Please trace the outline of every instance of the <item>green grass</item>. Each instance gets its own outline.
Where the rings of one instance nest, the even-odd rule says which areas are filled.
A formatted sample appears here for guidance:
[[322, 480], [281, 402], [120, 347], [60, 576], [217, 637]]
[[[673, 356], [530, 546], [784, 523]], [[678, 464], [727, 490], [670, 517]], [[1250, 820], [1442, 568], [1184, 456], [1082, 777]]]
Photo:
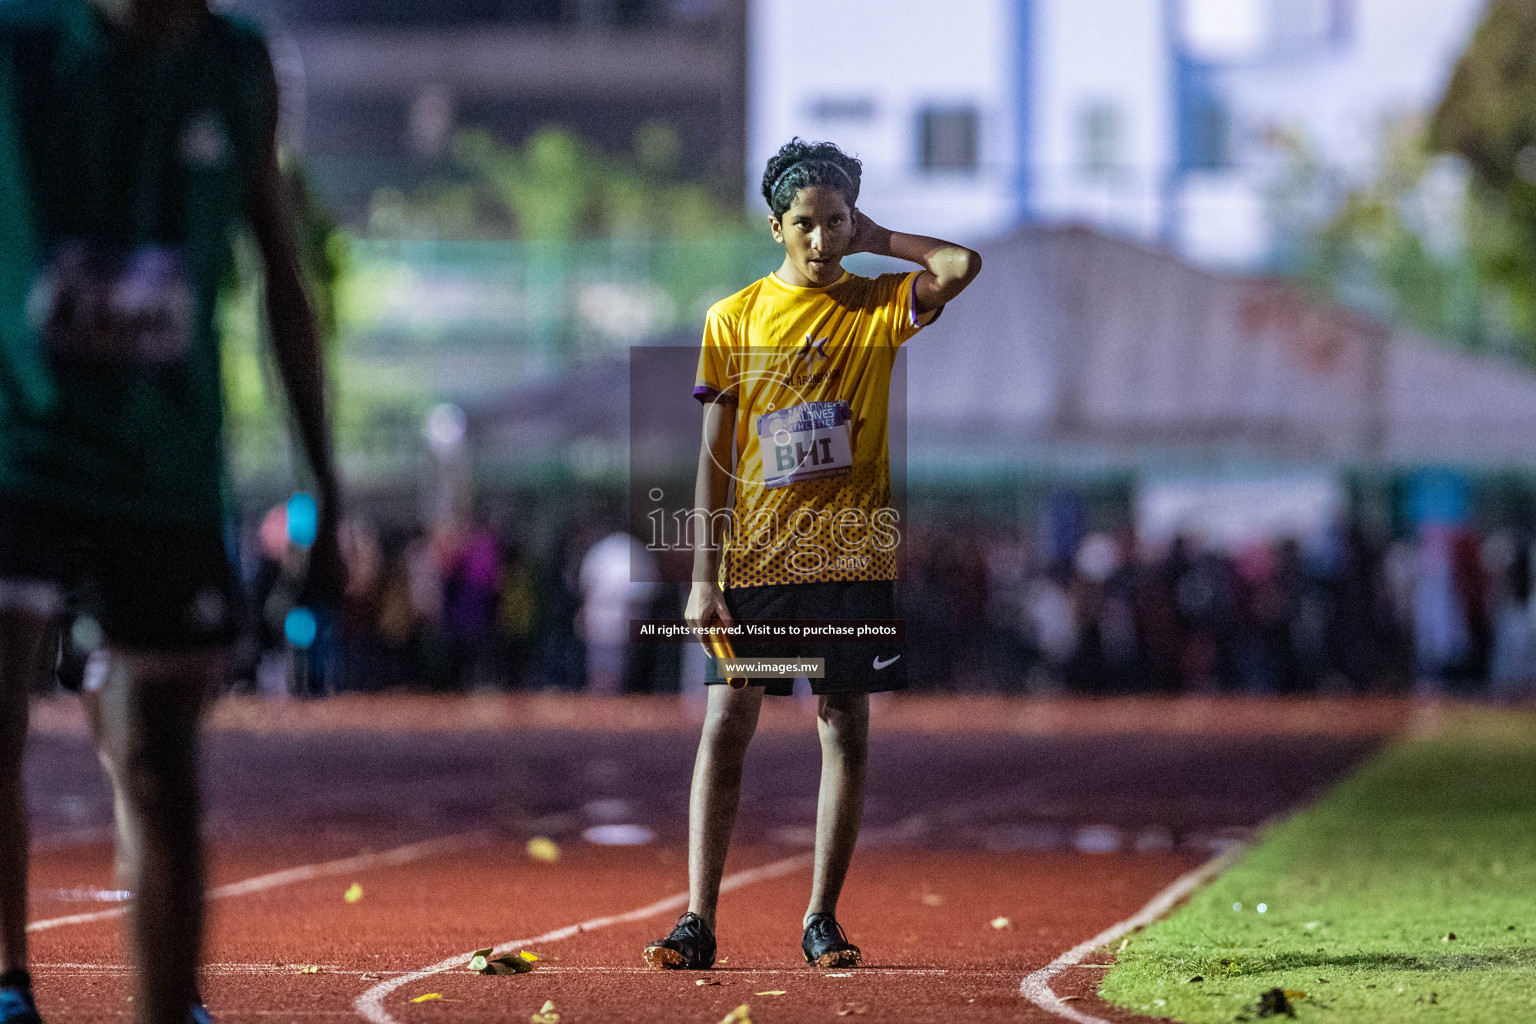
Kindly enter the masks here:
[[1316, 805], [1270, 830], [1240, 862], [1173, 915], [1132, 937], [1101, 985], [1105, 999], [1134, 1011], [1199, 1024], [1258, 1019], [1254, 1008], [1261, 994], [1274, 987], [1306, 994], [1292, 1000], [1299, 1020], [1345, 1024], [1416, 1021], [1477, 1024], [1536, 1021], [1536, 722], [1525, 716], [1486, 715], [1464, 718], [1438, 738], [1395, 744]]

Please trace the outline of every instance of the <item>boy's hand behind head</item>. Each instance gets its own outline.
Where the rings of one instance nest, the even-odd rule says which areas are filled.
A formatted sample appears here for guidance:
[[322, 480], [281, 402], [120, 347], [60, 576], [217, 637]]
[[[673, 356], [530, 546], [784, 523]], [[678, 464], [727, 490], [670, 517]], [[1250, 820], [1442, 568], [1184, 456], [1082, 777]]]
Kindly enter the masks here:
[[870, 252], [884, 254], [889, 248], [889, 231], [881, 227], [859, 209], [853, 211], [855, 231], [849, 249], [850, 253]]

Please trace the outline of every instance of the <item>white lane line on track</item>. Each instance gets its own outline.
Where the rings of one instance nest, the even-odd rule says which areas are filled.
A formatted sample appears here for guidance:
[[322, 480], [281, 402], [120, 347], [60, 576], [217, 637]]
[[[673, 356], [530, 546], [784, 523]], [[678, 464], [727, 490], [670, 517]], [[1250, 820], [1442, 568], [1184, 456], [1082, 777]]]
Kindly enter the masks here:
[[[951, 806], [933, 814], [922, 812], [887, 826], [866, 831], [859, 841], [860, 846], [876, 847], [917, 840], [937, 826], [961, 819], [980, 809], [1019, 799], [1035, 792], [1043, 781], [1038, 779], [1029, 783], [994, 792]], [[531, 937], [513, 940], [494, 946], [493, 956], [521, 948], [558, 941], [579, 933], [643, 920], [686, 907], [689, 894], [682, 892], [641, 908], [617, 915], [596, 918]], [[402, 974], [381, 982], [360, 995], [354, 1004], [357, 1013], [372, 1024], [399, 1024], [384, 1007], [384, 999], [396, 989], [437, 973], [467, 964], [472, 954], [470, 950], [418, 971]], [[727, 876], [722, 881], [720, 889], [722, 894], [756, 882], [788, 874], [813, 864], [813, 854], [807, 852]]]
[[[600, 930], [614, 925], [632, 923], [687, 907], [688, 892], [682, 892], [628, 912], [595, 918], [530, 937], [505, 942], [494, 947], [493, 956], [525, 947], [555, 942], [583, 932]], [[444, 960], [421, 970], [400, 975], [379, 983], [362, 994], [354, 1003], [355, 1012], [374, 1024], [398, 1024], [384, 1008], [383, 1001], [392, 992], [401, 987], [442, 971], [466, 965], [472, 954], [471, 950]], [[812, 865], [812, 853], [803, 853], [726, 876], [721, 882], [721, 894], [761, 881], [782, 876]]]
[[[211, 888], [206, 893], [206, 899], [217, 900], [241, 896], [325, 877], [399, 865], [459, 850], [495, 838], [490, 831], [481, 830], [420, 842], [377, 853], [373, 853], [286, 869]], [[25, 931], [32, 933], [113, 919], [124, 915], [128, 909], [125, 904], [108, 909], [30, 922]]]
[[1063, 1003], [1050, 987], [1051, 980], [1063, 971], [1078, 966], [1080, 961], [1097, 949], [1124, 936], [1135, 929], [1152, 923], [1170, 911], [1181, 899], [1225, 870], [1236, 860], [1243, 850], [1242, 845], [1234, 845], [1205, 864], [1183, 875], [1159, 893], [1136, 914], [1062, 954], [1046, 966], [1026, 976], [1020, 984], [1020, 995], [1041, 1009], [1078, 1024], [1110, 1024], [1103, 1019], [1075, 1009]]

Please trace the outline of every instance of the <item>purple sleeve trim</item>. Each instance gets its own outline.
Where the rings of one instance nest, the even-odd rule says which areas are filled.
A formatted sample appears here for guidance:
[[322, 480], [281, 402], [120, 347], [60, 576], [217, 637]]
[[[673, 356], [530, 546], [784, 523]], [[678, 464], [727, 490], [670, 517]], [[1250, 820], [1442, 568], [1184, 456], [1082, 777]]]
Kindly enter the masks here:
[[696, 385], [693, 392], [695, 398], [704, 404], [708, 404], [717, 402], [723, 404], [734, 405], [738, 403], [735, 395], [723, 392], [709, 385]]
[[[914, 274], [911, 278], [911, 291], [909, 308], [911, 325], [914, 330], [919, 330], [934, 323], [943, 312], [944, 306], [940, 306], [923, 314], [919, 314], [917, 307], [916, 284], [919, 274]], [[923, 316], [930, 316], [928, 320], [919, 319]]]

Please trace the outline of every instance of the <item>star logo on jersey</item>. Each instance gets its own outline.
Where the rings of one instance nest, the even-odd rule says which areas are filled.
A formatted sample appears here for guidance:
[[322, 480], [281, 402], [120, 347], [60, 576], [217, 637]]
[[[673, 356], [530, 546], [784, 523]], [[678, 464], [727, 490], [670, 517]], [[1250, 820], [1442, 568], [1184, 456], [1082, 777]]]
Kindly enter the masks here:
[[804, 342], [797, 355], [798, 359], [804, 360], [806, 372], [812, 373], [820, 363], [824, 362], [829, 358], [825, 350], [830, 337], [824, 337], [813, 340], [812, 334], [807, 333]]

